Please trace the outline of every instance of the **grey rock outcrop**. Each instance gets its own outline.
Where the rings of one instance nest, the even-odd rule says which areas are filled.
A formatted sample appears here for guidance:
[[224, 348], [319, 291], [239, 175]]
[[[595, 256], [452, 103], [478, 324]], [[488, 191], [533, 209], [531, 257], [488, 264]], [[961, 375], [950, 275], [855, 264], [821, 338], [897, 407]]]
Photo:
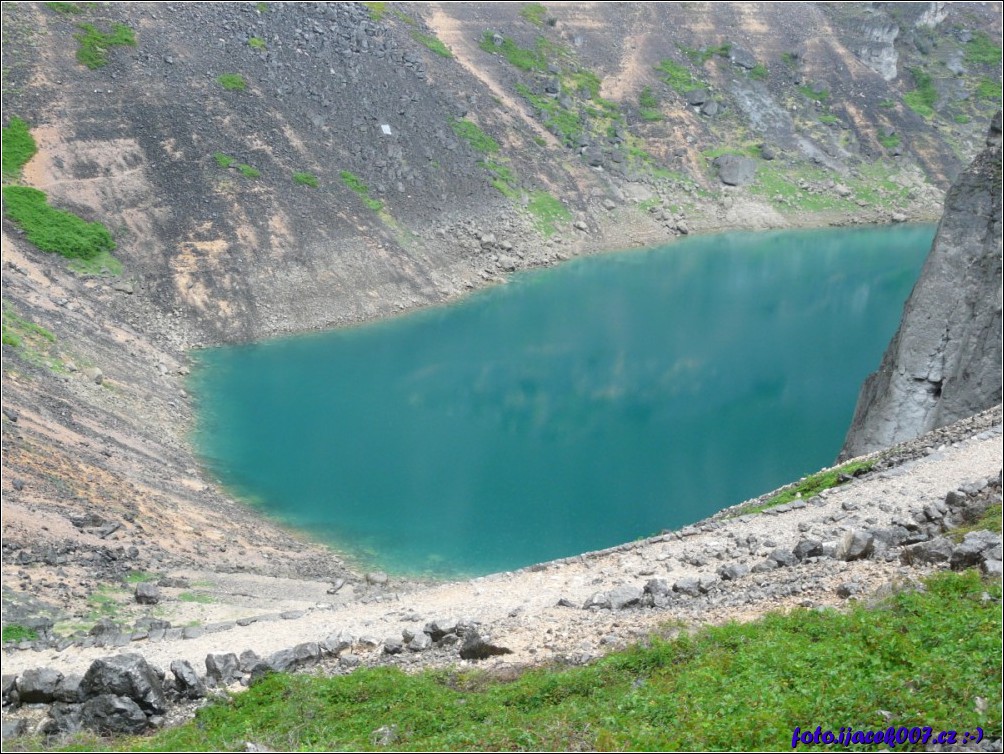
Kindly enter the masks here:
[[1002, 291], [1001, 111], [997, 113], [991, 126], [986, 148], [957, 180], [946, 196], [944, 215], [917, 284], [905, 306], [900, 325], [883, 358], [879, 370], [865, 381], [841, 455], [843, 459], [871, 452], [914, 437], [1001, 403], [1002, 357]]
[[724, 154], [713, 161], [718, 170], [719, 178], [724, 184], [737, 186], [749, 184], [754, 178], [756, 171], [756, 162], [750, 158], [732, 154]]

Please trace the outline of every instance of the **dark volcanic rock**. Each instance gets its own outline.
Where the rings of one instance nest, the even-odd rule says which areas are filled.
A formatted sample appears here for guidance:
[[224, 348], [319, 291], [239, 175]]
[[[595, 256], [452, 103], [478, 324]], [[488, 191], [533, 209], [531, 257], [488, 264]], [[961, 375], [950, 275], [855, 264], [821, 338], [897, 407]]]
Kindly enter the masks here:
[[54, 701], [59, 684], [64, 677], [59, 671], [49, 668], [34, 668], [25, 671], [18, 680], [17, 686], [21, 702], [26, 704], [39, 703], [49, 703]]
[[512, 650], [486, 642], [476, 631], [470, 631], [465, 634], [463, 643], [460, 650], [460, 658], [468, 660], [481, 660], [493, 656], [511, 654]]
[[220, 685], [228, 685], [239, 679], [241, 675], [240, 662], [236, 654], [230, 653], [220, 654], [207, 654], [205, 661], [207, 676], [213, 683]]
[[852, 561], [867, 558], [872, 552], [874, 548], [874, 538], [871, 533], [859, 530], [854, 530], [845, 533], [837, 545], [836, 556], [839, 560]]
[[753, 180], [756, 170], [756, 162], [750, 158], [732, 154], [728, 154], [718, 157], [713, 161], [718, 171], [719, 178], [724, 184], [736, 186], [746, 185]]
[[170, 668], [175, 677], [177, 690], [179, 695], [191, 699], [197, 699], [206, 696], [206, 688], [202, 681], [189, 662], [182, 660], [176, 660], [171, 663]]
[[140, 734], [150, 727], [147, 717], [137, 703], [130, 698], [116, 696], [112, 694], [102, 694], [88, 700], [83, 704], [81, 712], [81, 722], [84, 727], [101, 733], [116, 734]]
[[[987, 147], [958, 179], [946, 195], [945, 212], [921, 275], [904, 309], [900, 327], [886, 351], [878, 371], [866, 379], [841, 455], [844, 459], [883, 448], [997, 405], [1002, 399], [1002, 331], [1001, 327], [1002, 235], [1001, 160], [1000, 131], [992, 127]], [[994, 121], [1000, 123], [1000, 111]]]
[[144, 710], [159, 714], [166, 710], [166, 702], [161, 679], [143, 657], [137, 654], [124, 654], [97, 659], [93, 662], [81, 681], [81, 693], [86, 698], [104, 695], [123, 697], [133, 700]]

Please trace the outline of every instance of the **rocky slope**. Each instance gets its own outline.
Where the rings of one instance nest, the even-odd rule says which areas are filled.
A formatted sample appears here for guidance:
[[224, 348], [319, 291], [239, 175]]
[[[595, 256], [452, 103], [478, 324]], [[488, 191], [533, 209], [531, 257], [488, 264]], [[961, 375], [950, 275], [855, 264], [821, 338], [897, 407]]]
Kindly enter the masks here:
[[945, 212], [920, 277], [904, 309], [900, 327], [890, 343], [878, 371], [865, 381], [842, 453], [847, 458], [887, 447], [1001, 402], [1002, 368], [1002, 285], [1001, 112], [997, 113], [990, 130], [986, 147], [946, 195]]
[[[340, 557], [256, 516], [203, 473], [188, 441], [194, 407], [184, 385], [191, 348], [359, 321], [454, 298], [521, 268], [554, 263], [579, 253], [662, 243], [689, 232], [935, 218], [946, 186], [978, 151], [999, 83], [1000, 4], [830, 5], [548, 4], [541, 17], [516, 4], [3, 4], [3, 113], [26, 120], [40, 149], [16, 181], [46, 191], [53, 204], [110, 227], [123, 270], [81, 270], [33, 246], [3, 217], [3, 625], [51, 620], [64, 636], [91, 629], [102, 616], [132, 623], [120, 585], [143, 574], [192, 573], [191, 582], [239, 579], [259, 605], [290, 607], [263, 586], [269, 579], [312, 579], [311, 593], [344, 579], [332, 602], [380, 596]], [[135, 31], [137, 45], [109, 47], [104, 67], [87, 68], [76, 59], [88, 26], [109, 33], [118, 23]], [[214, 622], [233, 617], [204, 606], [171, 620]], [[929, 72], [928, 86], [920, 113], [914, 71]]]

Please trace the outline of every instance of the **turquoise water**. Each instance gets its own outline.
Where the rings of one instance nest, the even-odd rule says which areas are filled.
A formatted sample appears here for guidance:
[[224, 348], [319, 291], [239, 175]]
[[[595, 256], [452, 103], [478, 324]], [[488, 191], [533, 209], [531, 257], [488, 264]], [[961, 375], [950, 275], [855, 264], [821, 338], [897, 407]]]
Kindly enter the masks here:
[[732, 234], [688, 239], [664, 248], [580, 259], [555, 268], [516, 276], [510, 284], [483, 291], [457, 304], [360, 327], [201, 352], [192, 382], [199, 404], [198, 446], [208, 467], [226, 486], [282, 521], [391, 571], [449, 575], [489, 573], [617, 544], [691, 522], [833, 462], [851, 418], [860, 382], [877, 367], [932, 240], [933, 226]]

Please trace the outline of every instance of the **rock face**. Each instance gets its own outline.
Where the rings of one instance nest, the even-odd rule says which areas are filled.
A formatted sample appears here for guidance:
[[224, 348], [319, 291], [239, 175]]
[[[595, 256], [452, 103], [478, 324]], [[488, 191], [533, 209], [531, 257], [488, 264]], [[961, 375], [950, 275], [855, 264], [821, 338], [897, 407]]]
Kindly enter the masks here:
[[904, 309], [900, 327], [886, 351], [879, 369], [866, 380], [841, 455], [844, 459], [886, 447], [994, 406], [1001, 401], [1002, 357], [1001, 329], [1002, 291], [1001, 111], [997, 113], [991, 126], [986, 148], [959, 178], [946, 196], [944, 215], [920, 277]]

